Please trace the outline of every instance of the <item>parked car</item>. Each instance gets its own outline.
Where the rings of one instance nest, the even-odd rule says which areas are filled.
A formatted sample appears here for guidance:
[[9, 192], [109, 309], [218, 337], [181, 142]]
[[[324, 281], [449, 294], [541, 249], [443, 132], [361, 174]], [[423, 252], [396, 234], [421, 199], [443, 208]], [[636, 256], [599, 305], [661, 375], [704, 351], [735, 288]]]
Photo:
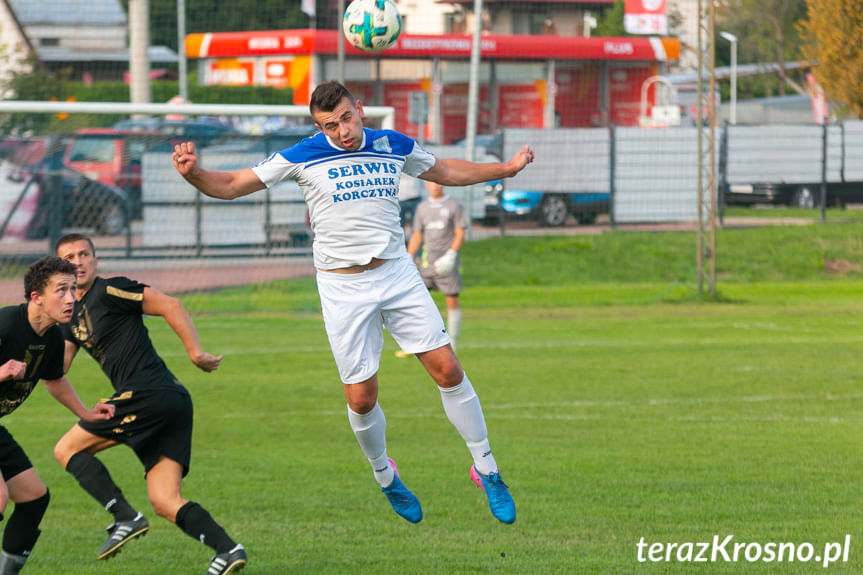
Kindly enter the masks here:
[[131, 202], [131, 218], [138, 219], [141, 215], [141, 159], [145, 151], [166, 140], [161, 132], [119, 130], [111, 128], [85, 128], [76, 131], [68, 141], [63, 158], [63, 164], [92, 180], [125, 190]]
[[318, 132], [314, 125], [309, 124], [282, 128], [260, 135], [244, 135], [226, 134], [217, 142], [207, 147], [208, 152], [221, 152], [254, 153], [266, 157], [273, 153], [289, 147]]
[[89, 178], [84, 174], [61, 163], [66, 145], [40, 139], [34, 140], [14, 154], [10, 160], [20, 166], [10, 177], [24, 184], [28, 191], [37, 194], [36, 206], [28, 224], [26, 234], [29, 239], [38, 239], [46, 237], [51, 233], [52, 218], [59, 217], [58, 225], [60, 229], [75, 228], [88, 228], [99, 234], [114, 235], [121, 233], [126, 227], [128, 197], [124, 190]]
[[217, 120], [193, 120], [158, 118], [148, 117], [146, 118], [123, 120], [114, 124], [111, 129], [127, 132], [136, 132], [159, 133], [164, 135], [163, 141], [156, 144], [156, 146], [171, 146], [176, 142], [182, 140], [191, 140], [201, 147], [208, 146], [222, 138], [236, 133], [231, 127]]
[[63, 160], [64, 164], [92, 179], [108, 185], [124, 189], [131, 201], [131, 217], [138, 220], [142, 215], [141, 195], [141, 162], [143, 154], [150, 150], [170, 151], [172, 145], [179, 140], [190, 140], [202, 147], [216, 141], [232, 132], [231, 128], [220, 123], [196, 121], [145, 118], [118, 122], [111, 128], [86, 128], [77, 130], [69, 140]]
[[[600, 213], [608, 213], [610, 197], [609, 193], [576, 191], [565, 193], [554, 193], [537, 190], [513, 189], [507, 188], [505, 181], [495, 180], [484, 183], [484, 193], [485, 215], [482, 223], [493, 224], [500, 221], [501, 216], [514, 219], [535, 219], [542, 225], [551, 227], [562, 226], [571, 214], [580, 224], [589, 224], [594, 222]], [[484, 148], [487, 153], [500, 160], [503, 155], [503, 133], [476, 135], [475, 146]], [[463, 140], [455, 144], [463, 147], [467, 141]]]

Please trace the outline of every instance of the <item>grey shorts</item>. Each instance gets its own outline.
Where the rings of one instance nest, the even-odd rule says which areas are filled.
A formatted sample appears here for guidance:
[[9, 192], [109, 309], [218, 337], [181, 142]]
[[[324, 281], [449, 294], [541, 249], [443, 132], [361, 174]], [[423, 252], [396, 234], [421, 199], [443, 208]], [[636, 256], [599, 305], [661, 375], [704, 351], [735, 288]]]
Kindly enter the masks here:
[[427, 288], [439, 291], [446, 296], [458, 296], [462, 289], [462, 276], [458, 268], [457, 268], [449, 274], [443, 275], [436, 274], [432, 266], [421, 268], [420, 272], [424, 283]]

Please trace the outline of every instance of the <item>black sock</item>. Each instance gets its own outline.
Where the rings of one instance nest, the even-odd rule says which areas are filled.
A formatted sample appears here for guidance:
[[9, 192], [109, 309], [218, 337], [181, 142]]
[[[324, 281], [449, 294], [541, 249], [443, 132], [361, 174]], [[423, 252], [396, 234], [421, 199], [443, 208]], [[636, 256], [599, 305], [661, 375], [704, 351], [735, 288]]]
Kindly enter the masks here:
[[32, 501], [23, 503], [16, 503], [13, 512], [10, 516], [3, 535], [2, 549], [8, 553], [27, 557], [35, 544], [41, 532], [38, 527], [47, 508], [51, 496], [47, 491], [44, 495]]
[[189, 501], [180, 508], [176, 515], [176, 525], [191, 537], [213, 548], [217, 554], [225, 553], [234, 548], [236, 544], [219, 524], [215, 522], [209, 513], [197, 503]]
[[66, 466], [66, 470], [75, 477], [81, 487], [101, 504], [105, 509], [113, 514], [115, 521], [132, 521], [138, 513], [127, 502], [119, 488], [113, 481], [106, 467], [89, 452], [81, 451], [72, 456]]

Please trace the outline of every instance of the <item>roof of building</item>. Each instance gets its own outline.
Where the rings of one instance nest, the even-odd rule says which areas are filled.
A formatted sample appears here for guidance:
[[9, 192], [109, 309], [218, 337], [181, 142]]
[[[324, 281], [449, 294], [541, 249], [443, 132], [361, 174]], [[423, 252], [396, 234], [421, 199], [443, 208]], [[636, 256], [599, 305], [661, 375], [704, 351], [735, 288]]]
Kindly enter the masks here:
[[[44, 62], [129, 62], [129, 50], [114, 52], [72, 51], [59, 47], [40, 47], [36, 49], [40, 60]], [[165, 64], [178, 62], [178, 54], [173, 50], [164, 46], [149, 46], [148, 51], [148, 58], [151, 64]]]
[[102, 26], [115, 25], [126, 25], [127, 21], [126, 13], [119, 0], [6, 0], [13, 10], [18, 20], [22, 26], [46, 24], [81, 25], [81, 24]]

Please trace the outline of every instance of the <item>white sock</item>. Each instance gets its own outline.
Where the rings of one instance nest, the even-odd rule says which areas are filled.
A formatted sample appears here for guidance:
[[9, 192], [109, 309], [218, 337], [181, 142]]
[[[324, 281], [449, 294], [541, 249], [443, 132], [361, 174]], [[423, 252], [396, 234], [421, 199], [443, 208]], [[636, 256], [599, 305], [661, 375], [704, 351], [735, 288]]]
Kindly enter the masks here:
[[456, 347], [456, 343], [460, 330], [462, 313], [460, 308], [447, 309], [447, 327], [448, 333], [451, 339], [451, 344], [454, 350]]
[[491, 451], [487, 437], [487, 430], [480, 402], [469, 380], [465, 374], [462, 382], [454, 387], [448, 388], [439, 387], [444, 409], [450, 421], [458, 431], [464, 440], [473, 458], [477, 470], [484, 475], [497, 470], [497, 466]]
[[362, 450], [372, 467], [375, 479], [383, 487], [389, 486], [394, 478], [394, 472], [388, 461], [386, 450], [386, 419], [380, 406], [376, 403], [375, 407], [366, 414], [359, 414], [348, 408], [348, 416], [349, 422]]

